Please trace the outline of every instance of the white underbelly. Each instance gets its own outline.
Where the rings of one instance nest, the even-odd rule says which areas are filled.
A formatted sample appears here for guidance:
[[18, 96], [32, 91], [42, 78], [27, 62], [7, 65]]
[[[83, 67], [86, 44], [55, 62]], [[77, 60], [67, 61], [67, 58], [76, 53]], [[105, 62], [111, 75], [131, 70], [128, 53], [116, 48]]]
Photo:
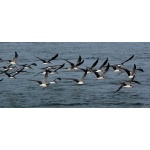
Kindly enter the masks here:
[[46, 84], [42, 84], [39, 86], [43, 87], [47, 87], [47, 85]]
[[100, 79], [104, 79], [104, 77], [98, 77], [97, 79], [102, 80]]
[[10, 64], [14, 65], [15, 64], [17, 63], [15, 62], [10, 62]]
[[95, 72], [102, 72], [102, 70], [98, 70]]
[[81, 85], [85, 83], [83, 81], [79, 81], [79, 82], [77, 83]]

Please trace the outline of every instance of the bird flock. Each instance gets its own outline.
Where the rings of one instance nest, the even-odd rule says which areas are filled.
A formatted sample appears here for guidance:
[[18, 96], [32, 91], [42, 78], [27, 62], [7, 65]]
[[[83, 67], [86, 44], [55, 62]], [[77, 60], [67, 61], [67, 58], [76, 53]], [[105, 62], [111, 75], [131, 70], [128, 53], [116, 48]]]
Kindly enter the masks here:
[[[133, 55], [128, 59], [119, 64], [110, 64], [108, 58], [99, 66], [101, 67], [95, 67], [97, 66], [99, 62], [99, 58], [96, 59], [94, 63], [90, 66], [86, 66], [86, 68], [81, 68], [81, 66], [84, 62], [84, 61], [80, 55], [77, 59], [76, 64], [69, 60], [65, 59], [64, 58], [64, 63], [59, 65], [49, 65], [53, 62], [59, 57], [59, 54], [57, 54], [50, 59], [46, 59], [35, 56], [37, 60], [47, 66], [40, 68], [41, 70], [38, 74], [34, 75], [31, 79], [27, 79], [28, 81], [32, 81], [38, 83], [41, 87], [45, 89], [46, 88], [51, 84], [58, 84], [60, 81], [65, 80], [69, 80], [73, 81], [79, 85], [84, 85], [85, 83], [85, 78], [87, 78], [87, 74], [92, 73], [95, 77], [95, 78], [99, 80], [106, 79], [106, 73], [112, 68], [115, 73], [116, 71], [117, 75], [116, 76], [121, 75], [119, 74], [126, 73], [127, 75], [127, 80], [121, 82], [119, 88], [118, 87], [114, 93], [116, 93], [119, 91], [124, 87], [128, 88], [133, 87], [134, 83], [138, 84], [142, 84], [140, 82], [135, 80], [138, 71], [143, 72], [145, 71], [141, 68], [137, 68], [136, 64], [133, 64], [133, 69], [131, 70], [127, 69], [124, 64], [133, 59], [135, 55]], [[17, 52], [15, 52], [15, 54], [11, 59], [7, 60], [0, 58], [0, 74], [2, 74], [2, 76], [7, 76], [10, 79], [17, 79], [17, 75], [24, 73], [28, 73], [27, 69], [31, 69], [33, 70], [38, 66], [37, 63], [25, 64], [20, 64], [18, 61], [18, 57], [19, 57]], [[81, 77], [80, 79], [72, 78], [57, 77], [52, 81], [48, 81], [50, 75], [54, 74], [52, 75], [58, 74], [59, 69], [64, 69], [68, 71], [81, 71]], [[35, 77], [40, 75], [43, 75], [43, 80], [36, 80]], [[65, 63], [69, 63], [70, 67], [65, 67]], [[1, 82], [5, 79], [2, 77], [0, 81]]]

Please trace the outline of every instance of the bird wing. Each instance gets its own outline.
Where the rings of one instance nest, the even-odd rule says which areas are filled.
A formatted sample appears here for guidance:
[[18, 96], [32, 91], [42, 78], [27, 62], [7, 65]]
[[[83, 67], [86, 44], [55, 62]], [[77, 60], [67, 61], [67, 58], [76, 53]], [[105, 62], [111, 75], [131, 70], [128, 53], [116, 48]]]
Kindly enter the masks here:
[[76, 66], [71, 62], [67, 60], [64, 61], [67, 61], [71, 66], [72, 67]]
[[79, 56], [79, 57], [76, 64], [79, 64], [80, 63], [82, 59], [80, 55]]
[[95, 62], [90, 68], [93, 69], [97, 64], [99, 60], [99, 57]]
[[33, 76], [33, 78], [42, 73], [43, 72], [39, 72], [39, 73]]
[[78, 79], [72, 78], [62, 78], [68, 80], [72, 80], [78, 83], [80, 81]]
[[75, 65], [78, 66], [84, 63], [84, 60], [79, 63]]
[[11, 77], [11, 75], [9, 73], [5, 72], [4, 73], [9, 77]]
[[103, 77], [105, 73], [106, 74], [108, 71], [110, 66], [109, 63], [108, 64], [105, 70], [103, 71], [102, 75]]
[[99, 68], [100, 69], [104, 67], [107, 63], [108, 61], [108, 57], [104, 62]]
[[49, 62], [57, 58], [58, 56], [58, 54], [57, 54], [49, 60], [47, 61]]
[[131, 81], [138, 84], [142, 84], [140, 82], [133, 80], [135, 81]]
[[42, 81], [36, 80], [30, 80], [28, 81], [33, 81], [38, 83], [41, 84], [42, 84]]
[[110, 65], [110, 67], [112, 67], [115, 71], [117, 69], [116, 66], [117, 65]]
[[125, 68], [120, 68], [123, 70], [128, 74], [129, 77], [130, 75], [130, 71], [129, 70]]
[[63, 65], [59, 65], [61, 66], [54, 71], [56, 71], [64, 67], [65, 63]]
[[134, 64], [133, 70], [133, 74], [135, 74], [136, 69], [136, 65]]
[[40, 60], [44, 63], [46, 63], [46, 60], [43, 59], [36, 56], [36, 58], [38, 58]]
[[122, 63], [121, 62], [122, 65], [133, 58], [134, 56], [133, 54], [131, 57]]
[[81, 81], [83, 81], [87, 74], [87, 70], [86, 68], [85, 72], [80, 80]]
[[144, 70], [142, 69], [135, 69], [142, 72], [144, 72]]
[[32, 64], [33, 66], [37, 66], [37, 64], [36, 63], [32, 63], [31, 65], [30, 63], [30, 67]]
[[100, 76], [98, 72], [94, 71], [94, 73], [98, 79]]
[[118, 88], [118, 90], [114, 92], [116, 93], [124, 86], [122, 85]]
[[18, 57], [18, 55], [16, 51], [15, 53], [15, 57], [14, 55], [13, 61], [15, 61]]

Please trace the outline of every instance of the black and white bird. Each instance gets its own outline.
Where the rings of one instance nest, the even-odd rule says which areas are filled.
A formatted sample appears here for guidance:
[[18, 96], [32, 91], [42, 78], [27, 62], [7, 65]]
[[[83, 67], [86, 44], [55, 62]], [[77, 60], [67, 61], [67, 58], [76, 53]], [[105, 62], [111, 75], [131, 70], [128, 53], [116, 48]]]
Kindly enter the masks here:
[[16, 66], [12, 66], [12, 64], [9, 64], [11, 65], [0, 67], [4, 69], [2, 70], [0, 70], [1, 73], [0, 74], [1, 74], [8, 71], [13, 69], [17, 67]]
[[8, 61], [10, 64], [15, 65], [18, 57], [18, 55], [16, 51], [15, 54], [14, 58], [10, 60], [6, 60], [4, 61]]
[[55, 55], [55, 56], [48, 60], [43, 59], [36, 56], [36, 58], [38, 58], [41, 62], [42, 60], [43, 64], [50, 64], [52, 60], [55, 60], [58, 56], [58, 54]]
[[114, 72], [122, 72], [122, 67], [123, 69], [124, 63], [125, 63], [132, 59], [134, 56], [133, 54], [131, 57], [120, 64], [112, 65], [109, 66], [112, 67], [114, 70]]
[[15, 76], [20, 73], [22, 72], [26, 72], [28, 71], [24, 71], [24, 67], [22, 67], [22, 68], [15, 71], [16, 72], [9, 73], [6, 71], [4, 71], [5, 75], [9, 76], [7, 77], [11, 79], [16, 79], [16, 77]]
[[84, 80], [87, 74], [87, 70], [86, 70], [83, 75], [81, 79], [69, 78], [63, 78], [63, 79], [75, 81], [78, 85], [82, 85], [85, 84]]
[[114, 92], [116, 93], [122, 89], [124, 87], [129, 88], [133, 87], [132, 82], [134, 83], [141, 84], [140, 82], [134, 80], [135, 76], [131, 79], [132, 80], [122, 82], [120, 87], [119, 87], [117, 91]]
[[51, 83], [47, 83], [46, 81], [48, 77], [48, 72], [46, 71], [44, 78], [42, 81], [38, 80], [33, 80], [31, 79], [27, 80], [30, 81], [37, 82], [39, 85], [40, 86], [44, 88], [45, 88]]
[[[135, 64], [134, 65], [133, 70], [131, 71], [127, 70], [129, 69], [123, 68], [121, 69], [124, 70], [127, 74], [130, 79], [134, 77], [136, 74], [136, 72], [137, 70], [143, 72], [145, 71], [142, 69], [137, 69]], [[118, 74], [119, 76], [122, 72]]]
[[78, 66], [79, 66], [84, 63], [84, 59], [83, 61], [82, 58], [79, 54], [79, 57], [76, 63], [71, 62], [65, 59], [65, 61], [69, 63], [71, 66], [70, 68], [66, 68], [64, 69], [71, 70], [79, 70]]

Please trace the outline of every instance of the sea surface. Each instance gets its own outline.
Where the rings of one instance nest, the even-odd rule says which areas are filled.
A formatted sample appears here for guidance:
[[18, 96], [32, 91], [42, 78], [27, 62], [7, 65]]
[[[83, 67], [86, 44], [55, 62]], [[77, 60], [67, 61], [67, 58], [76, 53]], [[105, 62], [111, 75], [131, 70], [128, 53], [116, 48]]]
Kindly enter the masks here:
[[[150, 106], [150, 43], [134, 43], [100, 42], [93, 43], [85, 42], [84, 43], [76, 42], [70, 43], [62, 42], [56, 43], [58, 42], [39, 42], [35, 43], [29, 42], [0, 42], [0, 58], [4, 60], [8, 60], [14, 57], [15, 52], [17, 52], [19, 56], [17, 62], [19, 64], [26, 64], [37, 63], [37, 66], [33, 66], [33, 70], [31, 69], [27, 70], [28, 72], [21, 73], [15, 76], [18, 79], [10, 79], [4, 74], [0, 74], [0, 79], [4, 79], [0, 83], [0, 108], [149, 108]], [[123, 65], [130, 70], [132, 70], [134, 64], [136, 64], [137, 68], [142, 68], [144, 72], [137, 71], [136, 80], [142, 84], [140, 85], [135, 83], [132, 88], [123, 88], [117, 93], [113, 93], [120, 87], [120, 83], [129, 79], [126, 73], [116, 76], [116, 74], [111, 67], [106, 75], [107, 79], [103, 80], [97, 80], [95, 74], [87, 74], [85, 81], [86, 85], [77, 85], [75, 82], [63, 79], [57, 84], [51, 85], [45, 89], [41, 88], [38, 83], [28, 80], [32, 78], [36, 80], [43, 80], [44, 76], [43, 75], [39, 75], [34, 78], [32, 77], [43, 70], [40, 68], [48, 66], [43, 64], [35, 57], [37, 56], [44, 59], [49, 59], [58, 53], [59, 55], [57, 59], [53, 60], [51, 65], [61, 65], [65, 62], [65, 68], [70, 66], [64, 59], [68, 60], [75, 63], [80, 54], [84, 60], [84, 63], [79, 67], [85, 69], [87, 65], [90, 67], [95, 61], [99, 57], [99, 62], [95, 68], [98, 68], [108, 57], [110, 65], [121, 63], [126, 60], [133, 55], [135, 55], [133, 59]], [[57, 71], [60, 74], [50, 75], [49, 74], [48, 81], [53, 81], [56, 77], [65, 78], [76, 78], [78, 79], [82, 77], [84, 71], [70, 71], [63, 69]], [[1, 67], [9, 65], [7, 61], [2, 61], [4, 62], [0, 62], [0, 70], [4, 70]]]

